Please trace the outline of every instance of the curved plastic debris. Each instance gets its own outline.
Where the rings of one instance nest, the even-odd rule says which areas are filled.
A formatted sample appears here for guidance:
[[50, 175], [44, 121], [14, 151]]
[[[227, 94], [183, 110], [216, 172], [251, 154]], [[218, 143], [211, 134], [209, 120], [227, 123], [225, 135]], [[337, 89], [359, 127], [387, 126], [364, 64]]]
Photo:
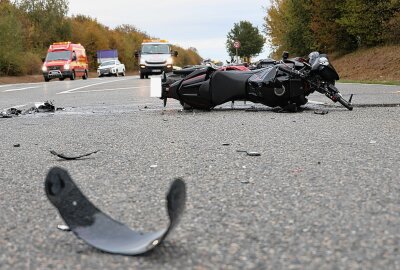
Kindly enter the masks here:
[[167, 195], [167, 209], [170, 220], [169, 226], [165, 229], [155, 232], [142, 233], [131, 229], [125, 225], [113, 219], [105, 214], [89, 201], [75, 184], [66, 170], [54, 166], [49, 172], [45, 181], [45, 189], [47, 196], [50, 201], [58, 210], [64, 221], [76, 236], [95, 248], [106, 252], [125, 255], [137, 255], [145, 253], [151, 250], [157, 246], [165, 239], [168, 234], [178, 223], [185, 206], [186, 196], [186, 190], [185, 183], [180, 179], [174, 180]]

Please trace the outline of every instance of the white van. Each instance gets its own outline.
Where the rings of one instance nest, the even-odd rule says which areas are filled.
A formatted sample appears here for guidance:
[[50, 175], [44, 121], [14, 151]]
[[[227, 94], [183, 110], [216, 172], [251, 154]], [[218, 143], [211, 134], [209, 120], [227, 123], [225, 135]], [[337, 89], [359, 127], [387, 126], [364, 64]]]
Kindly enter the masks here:
[[174, 57], [178, 57], [178, 52], [172, 50], [172, 45], [165, 40], [144, 40], [142, 44], [140, 52], [136, 52], [135, 55], [139, 60], [139, 70], [141, 79], [148, 78], [149, 75], [156, 74], [160, 74], [163, 72], [172, 72], [174, 63]]

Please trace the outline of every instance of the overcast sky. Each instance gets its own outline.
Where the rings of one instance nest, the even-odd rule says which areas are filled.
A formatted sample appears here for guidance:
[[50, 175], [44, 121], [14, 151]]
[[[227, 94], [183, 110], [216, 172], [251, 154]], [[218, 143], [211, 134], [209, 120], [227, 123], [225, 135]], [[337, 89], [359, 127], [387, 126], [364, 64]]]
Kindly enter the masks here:
[[[248, 20], [262, 32], [265, 13], [265, 9], [269, 4], [269, 0], [201, 0], [197, 1], [189, 0], [155, 0], [151, 1], [141, 0], [114, 0], [110, 1], [98, 0], [69, 0], [70, 4], [70, 15], [83, 14], [95, 18], [101, 23], [112, 28], [122, 24], [130, 24], [147, 33], [152, 36], [167, 40], [184, 48], [193, 47], [197, 48], [200, 54], [204, 58], [209, 58], [223, 61], [229, 59], [225, 45], [227, 33], [233, 28], [234, 24], [242, 20]], [[270, 50], [266, 46], [258, 58], [266, 58]]]

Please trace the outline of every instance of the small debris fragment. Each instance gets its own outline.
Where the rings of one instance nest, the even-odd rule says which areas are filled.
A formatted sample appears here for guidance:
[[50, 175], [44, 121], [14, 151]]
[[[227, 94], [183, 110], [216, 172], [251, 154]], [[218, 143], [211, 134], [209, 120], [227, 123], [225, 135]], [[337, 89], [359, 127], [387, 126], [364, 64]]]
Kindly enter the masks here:
[[250, 156], [261, 156], [261, 154], [257, 152], [247, 152], [247, 155]]
[[319, 160], [317, 164], [320, 165], [321, 165], [321, 162]]
[[1, 118], [12, 118], [12, 116], [7, 114], [4, 112], [3, 111], [0, 115]]
[[242, 180], [241, 183], [244, 184], [248, 184], [251, 182], [248, 180]]
[[16, 147], [20, 147], [20, 144], [15, 144], [12, 146]]
[[236, 150], [236, 152], [246, 153], [248, 156], [261, 156], [261, 153], [253, 151], [240, 150]]
[[151, 165], [150, 168], [157, 168], [159, 166], [157, 165], [153, 164], [155, 165]]
[[144, 105], [144, 109], [147, 109], [148, 108], [147, 104], [145, 107]]
[[70, 226], [64, 225], [58, 225], [57, 228], [58, 229], [62, 231], [65, 231], [68, 232], [72, 230], [68, 227]]
[[35, 112], [53, 112], [55, 111], [55, 107], [51, 101], [47, 101], [43, 103], [36, 103], [35, 106]]
[[60, 158], [67, 160], [76, 160], [84, 157], [89, 156], [96, 153], [100, 151], [101, 150], [98, 150], [85, 154], [82, 155], [69, 157], [62, 154], [60, 154], [52, 150], [50, 150], [50, 153]]
[[229, 146], [231, 144], [229, 143], [222, 143], [223, 146]]
[[329, 113], [329, 111], [327, 110], [316, 110], [315, 109], [314, 114], [323, 115], [325, 115]]
[[376, 144], [376, 141], [375, 140], [371, 140], [370, 143], [371, 144]]

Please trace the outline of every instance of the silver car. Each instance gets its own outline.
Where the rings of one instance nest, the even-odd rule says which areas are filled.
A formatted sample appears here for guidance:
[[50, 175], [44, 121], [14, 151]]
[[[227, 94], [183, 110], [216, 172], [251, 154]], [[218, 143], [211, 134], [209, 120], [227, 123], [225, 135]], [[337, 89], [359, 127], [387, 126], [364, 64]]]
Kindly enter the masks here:
[[97, 72], [99, 77], [106, 76], [118, 76], [120, 75], [125, 76], [125, 65], [123, 64], [118, 60], [109, 60], [109, 61], [102, 62], [97, 70]]

